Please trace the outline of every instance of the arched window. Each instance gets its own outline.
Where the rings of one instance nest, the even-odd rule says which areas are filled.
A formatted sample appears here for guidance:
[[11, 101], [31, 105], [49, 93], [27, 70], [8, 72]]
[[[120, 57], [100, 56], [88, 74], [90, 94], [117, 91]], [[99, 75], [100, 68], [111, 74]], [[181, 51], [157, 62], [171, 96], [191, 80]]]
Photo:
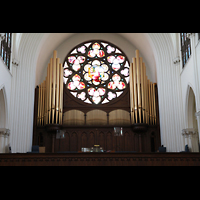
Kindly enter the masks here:
[[1, 34], [3, 39], [1, 41], [1, 52], [0, 56], [1, 56], [5, 64], [7, 65], [8, 69], [10, 69], [10, 65], [11, 51], [11, 39], [12, 33], [5, 33], [5, 35]]
[[183, 68], [189, 58], [191, 54], [191, 45], [190, 40], [187, 36], [187, 33], [182, 33], [180, 34], [181, 38], [181, 44], [182, 58]]
[[127, 88], [129, 81], [129, 62], [126, 56], [121, 49], [114, 45], [105, 41], [93, 40], [82, 43], [78, 45], [69, 52], [65, 59], [64, 64], [64, 79], [65, 87], [67, 87], [72, 95], [81, 101], [85, 102], [87, 104], [103, 104], [108, 103], [114, 99], [120, 96]]

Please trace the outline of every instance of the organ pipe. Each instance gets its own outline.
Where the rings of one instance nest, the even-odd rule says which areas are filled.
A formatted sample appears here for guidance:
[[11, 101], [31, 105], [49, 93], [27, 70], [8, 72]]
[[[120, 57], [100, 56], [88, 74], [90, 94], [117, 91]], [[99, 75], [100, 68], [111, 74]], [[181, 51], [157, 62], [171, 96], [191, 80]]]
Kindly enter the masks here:
[[133, 57], [132, 61], [133, 61], [130, 66], [130, 97], [131, 117], [131, 124], [138, 123], [145, 123], [151, 125], [156, 125], [156, 97], [155, 99], [156, 92], [155, 94], [156, 83], [152, 83], [148, 78], [146, 75], [146, 67], [144, 62], [143, 61], [142, 57], [139, 57], [139, 52], [140, 51], [136, 50], [136, 57]]
[[63, 105], [63, 68], [59, 58], [57, 58], [57, 53], [58, 52], [54, 51], [53, 56], [53, 58], [51, 58], [47, 68], [47, 75], [44, 81], [39, 85], [38, 102], [38, 107], [37, 124], [41, 126], [43, 126], [47, 124], [58, 124], [62, 125]]

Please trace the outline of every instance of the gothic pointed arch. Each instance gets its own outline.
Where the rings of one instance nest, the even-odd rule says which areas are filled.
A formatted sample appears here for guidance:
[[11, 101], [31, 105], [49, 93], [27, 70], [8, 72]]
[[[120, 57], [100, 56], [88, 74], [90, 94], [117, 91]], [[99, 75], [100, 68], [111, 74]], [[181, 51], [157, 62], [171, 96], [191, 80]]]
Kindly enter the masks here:
[[1, 86], [0, 89], [0, 128], [5, 128], [7, 125], [8, 112], [7, 107], [7, 98], [6, 93], [5, 86]]

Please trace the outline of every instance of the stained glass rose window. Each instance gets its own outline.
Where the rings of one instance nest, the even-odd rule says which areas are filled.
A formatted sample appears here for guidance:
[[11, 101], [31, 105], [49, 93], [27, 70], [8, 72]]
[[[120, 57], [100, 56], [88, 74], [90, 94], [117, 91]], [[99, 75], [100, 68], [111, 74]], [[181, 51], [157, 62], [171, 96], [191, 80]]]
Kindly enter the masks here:
[[66, 57], [64, 63], [64, 81], [65, 85], [72, 95], [77, 98], [86, 103], [91, 104], [103, 104], [108, 103], [121, 95], [127, 87], [127, 85], [129, 82], [129, 62], [125, 54], [117, 47], [113, 44], [104, 41], [100, 41], [90, 41], [77, 45]]

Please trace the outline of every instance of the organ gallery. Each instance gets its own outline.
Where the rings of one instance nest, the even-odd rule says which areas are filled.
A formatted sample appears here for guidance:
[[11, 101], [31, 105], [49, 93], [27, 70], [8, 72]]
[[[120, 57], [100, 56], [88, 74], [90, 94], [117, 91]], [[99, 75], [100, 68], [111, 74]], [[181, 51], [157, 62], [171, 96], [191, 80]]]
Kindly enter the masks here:
[[157, 84], [150, 81], [146, 74], [146, 67], [142, 57], [140, 57], [138, 49], [133, 53], [133, 57], [130, 62], [124, 52], [118, 47], [106, 41], [93, 40], [82, 43], [73, 48], [67, 55], [63, 63], [57, 57], [57, 52], [53, 51], [53, 58], [51, 58], [47, 67], [47, 72], [45, 80], [35, 89], [34, 124], [33, 137], [33, 145], [38, 145], [45, 148], [45, 152], [65, 152], [80, 151], [85, 148], [94, 149], [101, 148], [101, 151], [119, 151], [142, 152], [155, 152], [161, 144], [160, 143]]

